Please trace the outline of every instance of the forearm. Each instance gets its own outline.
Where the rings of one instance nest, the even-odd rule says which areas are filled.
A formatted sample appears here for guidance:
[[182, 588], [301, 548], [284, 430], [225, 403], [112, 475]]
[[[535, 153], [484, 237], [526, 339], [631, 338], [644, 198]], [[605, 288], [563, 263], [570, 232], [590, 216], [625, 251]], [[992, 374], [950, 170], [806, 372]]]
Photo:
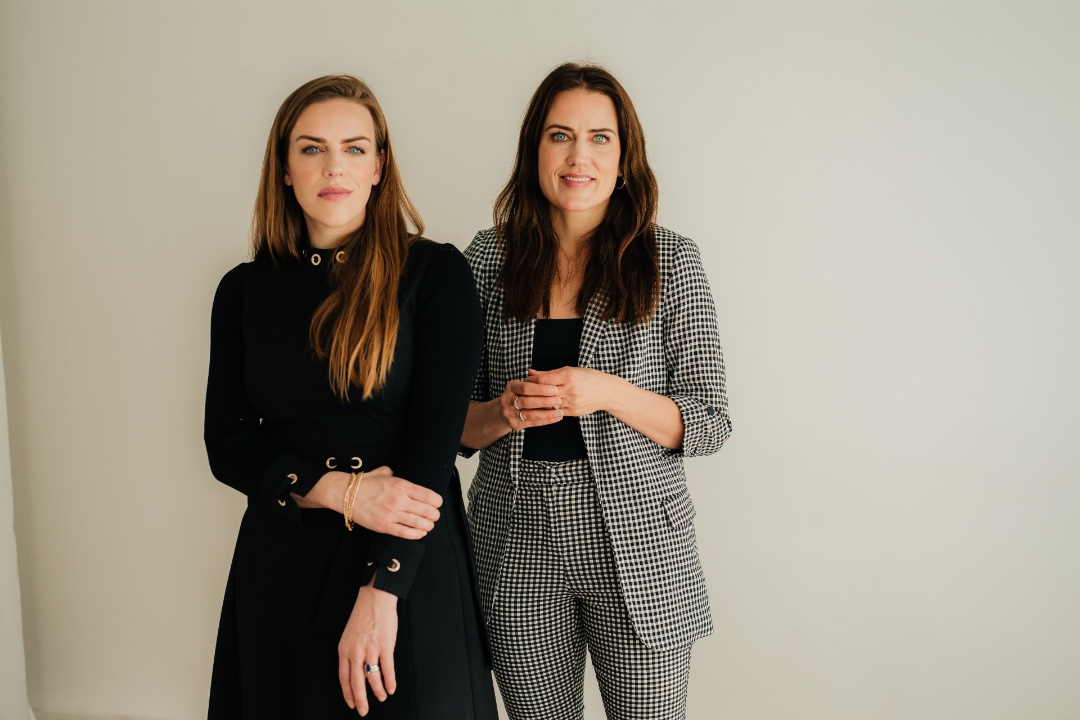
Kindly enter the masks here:
[[461, 440], [461, 444], [466, 447], [476, 449], [486, 448], [509, 433], [511, 429], [501, 414], [500, 398], [489, 401], [470, 401]]
[[306, 495], [302, 497], [292, 493], [292, 497], [299, 507], [310, 509], [328, 509], [343, 513], [345, 493], [351, 479], [348, 473], [337, 471], [331, 471], [323, 475]]
[[663, 447], [672, 450], [677, 450], [683, 445], [684, 425], [681, 411], [674, 401], [667, 397], [639, 387], [615, 375], [608, 375], [611, 386], [607, 407], [602, 408], [625, 424], [633, 428]]

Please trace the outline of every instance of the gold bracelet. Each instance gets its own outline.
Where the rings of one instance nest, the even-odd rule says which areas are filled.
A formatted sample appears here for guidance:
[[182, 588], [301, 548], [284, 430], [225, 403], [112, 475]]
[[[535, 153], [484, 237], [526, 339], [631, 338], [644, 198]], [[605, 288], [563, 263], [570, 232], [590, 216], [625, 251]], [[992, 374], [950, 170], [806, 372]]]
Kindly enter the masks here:
[[356, 494], [363, 476], [363, 471], [351, 474], [350, 482], [345, 492], [343, 514], [345, 523], [347, 530], [351, 532], [354, 528], [354, 523], [352, 519], [353, 506]]

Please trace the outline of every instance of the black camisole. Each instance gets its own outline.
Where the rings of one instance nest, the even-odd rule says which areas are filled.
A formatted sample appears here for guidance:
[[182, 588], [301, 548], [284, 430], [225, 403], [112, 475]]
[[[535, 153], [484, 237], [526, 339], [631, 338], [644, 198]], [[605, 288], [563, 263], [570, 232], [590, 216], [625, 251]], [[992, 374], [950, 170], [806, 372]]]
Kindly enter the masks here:
[[[579, 348], [584, 322], [582, 318], [568, 319], [538, 319], [535, 324], [532, 362], [531, 367], [537, 370], [552, 370], [567, 366], [576, 366], [578, 362]], [[526, 429], [522, 455], [523, 459], [557, 462], [588, 458], [578, 418], [565, 415], [561, 420], [553, 424]]]

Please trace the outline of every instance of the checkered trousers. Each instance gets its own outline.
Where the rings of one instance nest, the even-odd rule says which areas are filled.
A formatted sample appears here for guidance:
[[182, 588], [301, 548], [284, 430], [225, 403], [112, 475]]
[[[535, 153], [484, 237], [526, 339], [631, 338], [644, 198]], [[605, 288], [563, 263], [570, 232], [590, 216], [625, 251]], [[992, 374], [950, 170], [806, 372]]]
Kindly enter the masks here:
[[[713, 630], [692, 520], [696, 513], [686, 485], [682, 458], [716, 452], [731, 432], [725, 385], [725, 375], [713, 300], [695, 243], [659, 226], [655, 228], [661, 279], [660, 302], [648, 323], [630, 325], [599, 320], [606, 298], [594, 297], [586, 310], [577, 364], [619, 376], [642, 388], [670, 397], [681, 410], [685, 430], [681, 451], [668, 451], [604, 411], [581, 417], [580, 424], [614, 558], [617, 578], [635, 630], [642, 642], [655, 649], [681, 647]], [[486, 616], [490, 615], [505, 565], [505, 550], [521, 474], [524, 431], [512, 432], [484, 450], [470, 492], [470, 521], [476, 547], [481, 597]], [[503, 296], [495, 281], [504, 257], [493, 229], [479, 232], [465, 253], [473, 272], [485, 314], [485, 347], [472, 399], [484, 402], [500, 395], [510, 379], [525, 379], [532, 354], [535, 321], [502, 320]]]
[[507, 537], [504, 568], [500, 577], [498, 599], [489, 613], [494, 669], [510, 720], [579, 720], [584, 714], [583, 688], [586, 647], [591, 655], [608, 720], [680, 720], [684, 719], [691, 645], [656, 651], [646, 646], [636, 635], [616, 578], [615, 563], [587, 460], [560, 463], [523, 461], [516, 504]]

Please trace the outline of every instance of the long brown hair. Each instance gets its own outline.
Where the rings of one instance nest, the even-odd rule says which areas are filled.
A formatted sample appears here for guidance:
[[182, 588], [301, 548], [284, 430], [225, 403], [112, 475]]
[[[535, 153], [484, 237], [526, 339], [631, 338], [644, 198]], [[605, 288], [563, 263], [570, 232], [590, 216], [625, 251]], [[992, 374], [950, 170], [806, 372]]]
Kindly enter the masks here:
[[276, 261], [300, 257], [307, 234], [303, 211], [291, 189], [285, 186], [290, 135], [303, 110], [313, 104], [339, 98], [355, 101], [369, 110], [374, 121], [376, 151], [383, 154], [381, 180], [370, 192], [363, 226], [345, 240], [339, 249], [345, 252], [345, 262], [333, 262], [334, 289], [314, 313], [309, 332], [310, 342], [317, 355], [329, 359], [329, 382], [339, 397], [347, 401], [350, 387], [361, 387], [363, 400], [369, 398], [386, 381], [393, 359], [399, 322], [398, 287], [410, 243], [424, 231], [421, 218], [406, 194], [395, 159], [385, 117], [371, 89], [363, 81], [348, 75], [330, 75], [310, 81], [293, 92], [279, 108], [268, 138], [252, 223], [252, 249], [254, 258], [268, 257]]
[[558, 240], [552, 222], [550, 207], [539, 184], [538, 153], [544, 123], [556, 96], [568, 90], [581, 89], [606, 95], [615, 105], [621, 151], [620, 167], [625, 186], [614, 190], [601, 223], [588, 238], [588, 258], [575, 309], [583, 316], [591, 299], [600, 293], [607, 296], [601, 319], [629, 323], [645, 322], [651, 317], [659, 298], [659, 265], [654, 229], [658, 205], [658, 185], [647, 160], [643, 130], [633, 105], [624, 88], [608, 70], [598, 65], [567, 63], [553, 69], [533, 94], [522, 123], [514, 166], [508, 182], [496, 199], [493, 219], [505, 256], [498, 280], [505, 295], [504, 315], [523, 322], [549, 311], [552, 286], [557, 275]]

